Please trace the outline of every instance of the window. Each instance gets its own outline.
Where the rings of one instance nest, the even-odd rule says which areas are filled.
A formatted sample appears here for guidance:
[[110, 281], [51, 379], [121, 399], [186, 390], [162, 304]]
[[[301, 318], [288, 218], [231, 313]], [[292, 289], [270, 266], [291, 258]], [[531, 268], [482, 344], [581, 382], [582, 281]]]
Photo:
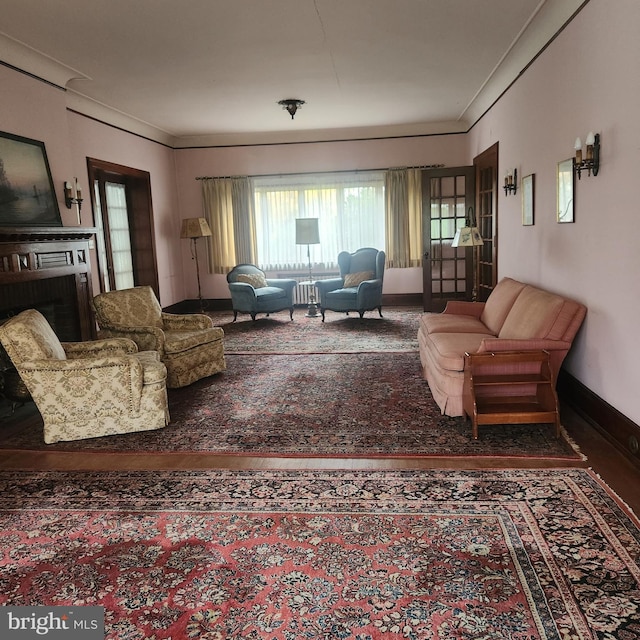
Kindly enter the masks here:
[[255, 210], [257, 238], [257, 256], [260, 267], [266, 270], [291, 269], [305, 268], [308, 263], [306, 246], [295, 245], [295, 218], [319, 218], [320, 244], [309, 246], [312, 263], [327, 268], [336, 268], [338, 252], [345, 250], [350, 252], [369, 246], [383, 249], [385, 245], [385, 228], [384, 171], [371, 171], [280, 176], [254, 178]]

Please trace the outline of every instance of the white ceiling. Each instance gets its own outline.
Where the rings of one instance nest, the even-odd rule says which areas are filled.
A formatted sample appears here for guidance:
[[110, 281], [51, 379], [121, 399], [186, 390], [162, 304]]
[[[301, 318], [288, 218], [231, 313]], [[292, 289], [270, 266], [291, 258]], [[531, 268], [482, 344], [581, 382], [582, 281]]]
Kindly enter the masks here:
[[[309, 140], [466, 131], [577, 10], [584, 0], [46, 0], [0, 0], [0, 60], [67, 88], [69, 107], [176, 146]], [[293, 120], [276, 102], [287, 97], [306, 101]]]

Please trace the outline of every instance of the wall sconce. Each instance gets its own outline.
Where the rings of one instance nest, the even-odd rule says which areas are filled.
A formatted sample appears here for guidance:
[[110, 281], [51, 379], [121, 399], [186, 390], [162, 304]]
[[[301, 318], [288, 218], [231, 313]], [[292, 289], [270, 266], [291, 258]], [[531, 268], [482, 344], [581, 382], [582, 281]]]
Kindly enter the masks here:
[[298, 109], [305, 104], [305, 100], [295, 99], [283, 99], [278, 102], [291, 116], [292, 121]]
[[510, 170], [506, 172], [504, 180], [504, 187], [505, 195], [513, 194], [515, 195], [517, 191], [517, 168], [510, 172]]
[[65, 181], [64, 186], [64, 196], [66, 208], [71, 209], [73, 204], [78, 204], [78, 209], [80, 212], [83, 199], [81, 189], [78, 185], [77, 178], [74, 178], [74, 184], [72, 185], [69, 181]]
[[580, 137], [576, 139], [574, 147], [575, 151], [574, 166], [580, 180], [582, 170], [587, 170], [587, 176], [597, 176], [599, 169], [600, 135], [589, 132], [586, 139], [586, 153], [583, 159], [582, 144]]

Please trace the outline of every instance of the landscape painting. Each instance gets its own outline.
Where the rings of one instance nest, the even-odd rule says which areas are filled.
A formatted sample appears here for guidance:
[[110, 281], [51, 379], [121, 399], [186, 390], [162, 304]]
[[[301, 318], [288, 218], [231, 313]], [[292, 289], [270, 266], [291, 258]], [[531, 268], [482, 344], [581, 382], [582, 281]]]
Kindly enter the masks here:
[[58, 205], [55, 195], [44, 143], [0, 131], [0, 227], [63, 226]]

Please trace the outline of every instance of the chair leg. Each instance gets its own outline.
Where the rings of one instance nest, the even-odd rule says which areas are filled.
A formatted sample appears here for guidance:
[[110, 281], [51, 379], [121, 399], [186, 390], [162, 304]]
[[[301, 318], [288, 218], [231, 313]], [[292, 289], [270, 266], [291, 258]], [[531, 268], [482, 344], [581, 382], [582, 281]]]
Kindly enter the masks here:
[[256, 318], [256, 314], [254, 313], [253, 313], [251, 315], [250, 313], [252, 320], [253, 321], [255, 322]]
[[290, 320], [293, 321], [293, 317], [294, 307], [290, 307], [289, 309], [290, 313]]
[[324, 324], [325, 320], [325, 309], [323, 308], [321, 308], [322, 321]]
[[382, 312], [382, 307], [380, 306], [378, 307], [379, 315], [382, 318], [383, 317]]
[[234, 315], [233, 322], [236, 322], [237, 318], [238, 311], [234, 310]]
[[358, 312], [359, 314], [360, 319], [362, 319], [364, 315], [364, 311], [360, 311]]

